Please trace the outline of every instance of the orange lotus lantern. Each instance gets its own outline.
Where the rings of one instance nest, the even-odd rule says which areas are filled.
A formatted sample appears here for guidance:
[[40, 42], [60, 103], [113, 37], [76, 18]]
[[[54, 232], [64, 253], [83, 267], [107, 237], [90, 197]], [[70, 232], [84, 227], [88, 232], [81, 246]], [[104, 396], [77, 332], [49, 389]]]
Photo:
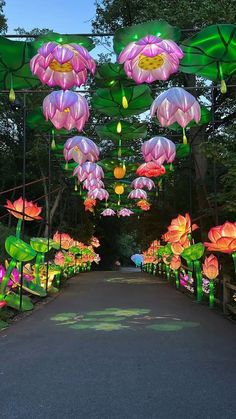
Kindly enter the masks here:
[[212, 254], [208, 257], [206, 257], [204, 262], [202, 266], [202, 269], [204, 274], [208, 279], [213, 280], [211, 279], [216, 279], [219, 274], [219, 266], [217, 258]]
[[232, 253], [236, 252], [236, 223], [232, 223], [227, 221], [222, 225], [211, 228], [208, 234], [208, 239], [209, 237], [210, 242], [205, 242], [204, 244], [209, 251], [213, 251], [232, 254]]
[[123, 166], [118, 166], [114, 168], [114, 177], [117, 179], [121, 179], [125, 177], [126, 173], [126, 168], [123, 164]]

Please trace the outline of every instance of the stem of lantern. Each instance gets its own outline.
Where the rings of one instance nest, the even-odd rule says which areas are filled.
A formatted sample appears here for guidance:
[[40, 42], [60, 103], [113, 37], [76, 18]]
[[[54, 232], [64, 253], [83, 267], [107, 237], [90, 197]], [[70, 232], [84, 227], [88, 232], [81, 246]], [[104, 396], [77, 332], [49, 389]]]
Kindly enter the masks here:
[[121, 158], [122, 154], [122, 148], [121, 150], [122, 144], [122, 140], [120, 135], [119, 139], [118, 148], [118, 158]]
[[39, 253], [37, 253], [35, 264], [35, 281], [37, 285], [40, 285], [41, 284], [40, 277], [40, 265], [42, 261], [42, 255], [39, 251]]
[[185, 130], [185, 128], [183, 128], [183, 144], [187, 144], [187, 138]]
[[16, 265], [16, 260], [14, 259], [12, 259], [9, 264], [5, 273], [3, 277], [2, 282], [0, 286], [0, 294], [5, 295], [8, 282], [10, 278], [12, 272]]
[[213, 308], [214, 304], [214, 281], [212, 278], [209, 282], [209, 307], [212, 308]]
[[19, 239], [20, 237], [22, 225], [22, 219], [18, 219], [17, 225], [16, 228], [16, 238]]
[[196, 275], [197, 285], [197, 300], [199, 303], [202, 299], [202, 280], [201, 265], [199, 260], [195, 260], [197, 261], [194, 261], [194, 266]]
[[170, 269], [169, 265], [166, 265], [166, 274], [168, 281], [170, 278]]
[[179, 274], [178, 270], [174, 270], [175, 278], [176, 287], [178, 290], [180, 285], [179, 278]]

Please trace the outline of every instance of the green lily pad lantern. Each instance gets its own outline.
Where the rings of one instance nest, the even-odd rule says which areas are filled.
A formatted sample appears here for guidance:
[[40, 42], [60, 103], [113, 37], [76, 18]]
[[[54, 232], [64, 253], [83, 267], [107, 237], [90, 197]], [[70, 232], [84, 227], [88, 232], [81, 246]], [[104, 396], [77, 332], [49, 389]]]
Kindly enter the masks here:
[[[149, 87], [145, 85], [141, 85], [133, 87], [125, 87], [121, 89], [117, 87], [110, 89], [106, 88], [97, 90], [92, 99], [92, 105], [99, 113], [111, 116], [122, 118], [128, 117], [133, 115], [137, 115], [147, 110], [153, 101], [151, 95]], [[126, 102], [122, 101], [125, 97]]]
[[64, 35], [54, 32], [48, 32], [48, 33], [40, 35], [32, 44], [36, 50], [40, 48], [43, 44], [50, 42], [56, 42], [60, 44], [73, 44], [73, 43], [81, 45], [89, 51], [93, 49], [95, 45], [94, 44], [91, 38], [88, 37], [83, 35], [66, 34]]
[[97, 68], [96, 75], [95, 77], [97, 86], [103, 87], [107, 87], [112, 88], [118, 85], [119, 86], [120, 84], [128, 86], [134, 85], [134, 83], [131, 79], [127, 78], [127, 77], [124, 71], [123, 66], [117, 63], [104, 63]]
[[[133, 140], [138, 138], [142, 138], [146, 137], [147, 133], [147, 129], [146, 124], [132, 123], [117, 120], [117, 121], [109, 122], [104, 125], [95, 127], [95, 129], [100, 138], [105, 139], [109, 139], [115, 142], [119, 142], [120, 137], [121, 139], [126, 141]], [[118, 126], [119, 122], [121, 124]]]
[[35, 251], [31, 246], [20, 239], [18, 239], [14, 236], [10, 236], [6, 239], [5, 246], [6, 250], [9, 255], [14, 259], [17, 261], [23, 262], [27, 262], [32, 260], [36, 255]]
[[60, 248], [60, 244], [53, 241], [53, 240], [45, 238], [33, 238], [29, 241], [31, 246], [37, 253], [35, 264], [35, 280], [37, 285], [40, 286], [41, 282], [40, 277], [40, 265], [44, 264], [44, 254], [48, 252], [51, 248], [58, 249]]
[[201, 302], [202, 298], [202, 279], [201, 264], [199, 259], [203, 256], [205, 248], [203, 244], [199, 243], [192, 245], [184, 250], [181, 255], [187, 262], [190, 267], [192, 263], [196, 274], [197, 297], [197, 301]]
[[211, 80], [221, 81], [221, 92], [225, 94], [227, 89], [225, 79], [233, 75], [236, 71], [236, 25], [228, 24], [220, 24], [208, 26], [188, 40], [184, 41], [181, 47], [185, 55], [181, 62], [180, 67], [181, 71], [190, 74], [196, 74]]

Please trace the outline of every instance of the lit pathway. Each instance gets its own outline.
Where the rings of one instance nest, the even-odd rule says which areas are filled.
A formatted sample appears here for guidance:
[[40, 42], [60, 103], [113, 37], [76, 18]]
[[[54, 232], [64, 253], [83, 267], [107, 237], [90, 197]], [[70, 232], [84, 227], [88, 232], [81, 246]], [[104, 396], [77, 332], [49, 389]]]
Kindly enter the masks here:
[[38, 309], [31, 315], [0, 333], [0, 417], [23, 419], [71, 419], [131, 419], [170, 418], [227, 419], [236, 417], [236, 325], [227, 320], [220, 314], [195, 303], [166, 284], [147, 275], [136, 272], [93, 272], [72, 280], [59, 296], [52, 302]]

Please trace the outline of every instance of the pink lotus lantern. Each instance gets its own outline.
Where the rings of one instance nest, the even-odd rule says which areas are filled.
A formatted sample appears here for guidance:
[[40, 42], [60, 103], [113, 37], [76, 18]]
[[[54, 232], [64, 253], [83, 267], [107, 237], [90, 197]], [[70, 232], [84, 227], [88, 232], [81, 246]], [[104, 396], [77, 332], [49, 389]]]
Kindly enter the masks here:
[[118, 217], [119, 216], [126, 217], [134, 214], [134, 212], [126, 208], [122, 208], [121, 210], [117, 212]]
[[146, 200], [147, 198], [147, 194], [144, 190], [140, 189], [136, 189], [134, 190], [133, 190], [129, 193], [128, 198], [133, 199], [142, 199]]
[[136, 42], [132, 42], [119, 54], [118, 61], [120, 64], [124, 64], [124, 69], [128, 77], [132, 78], [138, 84], [146, 82], [151, 83], [156, 80], [167, 80], [171, 74], [177, 72], [179, 65], [179, 60], [183, 58], [183, 52], [173, 40], [164, 40], [153, 35], [148, 35]]
[[160, 167], [164, 162], [171, 163], [172, 163], [175, 158], [176, 154], [176, 148], [174, 143], [170, 140], [164, 137], [154, 137], [149, 140], [144, 142], [142, 146], [142, 152], [145, 162], [148, 162], [153, 161], [159, 165]]
[[108, 208], [104, 210], [101, 214], [101, 215], [106, 216], [114, 216], [116, 215], [115, 211], [110, 208]]
[[51, 93], [44, 99], [43, 104], [43, 112], [46, 120], [50, 120], [56, 129], [60, 129], [64, 128], [68, 130], [75, 128], [79, 131], [83, 131], [82, 130], [89, 117], [89, 110], [87, 102], [85, 98], [79, 94], [75, 92], [67, 90], [65, 91], [61, 90], [59, 91], [55, 91]]
[[93, 199], [97, 199], [103, 201], [101, 200], [105, 200], [107, 201], [109, 197], [109, 194], [105, 189], [101, 188], [97, 188], [93, 190], [90, 190], [88, 193], [88, 197]]
[[164, 175], [166, 172], [166, 170], [164, 166], [159, 166], [157, 163], [153, 162], [147, 162], [149, 163], [144, 163], [138, 167], [137, 171], [136, 169], [136, 174], [139, 176], [153, 177], [158, 177]]
[[151, 188], [155, 188], [155, 184], [154, 183], [151, 179], [144, 177], [138, 177], [131, 183], [131, 187], [135, 189], [141, 189], [146, 188], [150, 191], [153, 189]]
[[100, 180], [96, 179], [91, 179], [91, 180], [87, 178], [83, 183], [83, 189], [92, 190], [98, 188], [105, 188], [105, 187], [104, 183]]
[[55, 86], [59, 86], [63, 89], [69, 89], [76, 86], [86, 83], [88, 70], [93, 74], [95, 73], [96, 67], [95, 61], [91, 57], [86, 48], [76, 44], [67, 44], [61, 45], [56, 42], [48, 42], [41, 47], [36, 55], [30, 60], [30, 66], [32, 73], [38, 77], [43, 84], [46, 84], [51, 87]]
[[93, 141], [88, 138], [81, 136], [75, 136], [67, 140], [64, 146], [64, 157], [66, 161], [67, 162], [72, 159], [76, 162], [81, 165], [83, 163], [87, 161], [89, 161], [93, 162], [98, 160], [99, 156], [99, 150], [97, 146]]
[[63, 266], [65, 263], [65, 257], [63, 253], [64, 252], [58, 251], [60, 252], [57, 252], [54, 258], [54, 262], [56, 265]]
[[96, 163], [90, 162], [86, 162], [81, 165], [82, 166], [77, 166], [74, 171], [73, 174], [74, 176], [77, 175], [79, 182], [82, 182], [87, 179], [90, 181], [90, 180], [95, 179], [99, 180], [104, 177], [104, 173], [102, 168], [98, 165]]
[[176, 122], [183, 128], [183, 138], [185, 144], [187, 140], [185, 133], [185, 127], [189, 124], [191, 120], [195, 120], [196, 124], [200, 121], [201, 113], [201, 109], [199, 104], [195, 97], [191, 94], [182, 88], [178, 87], [174, 87], [169, 89], [165, 92], [161, 93], [154, 101], [151, 108], [151, 117], [156, 113], [161, 126], [166, 127], [171, 125]]

